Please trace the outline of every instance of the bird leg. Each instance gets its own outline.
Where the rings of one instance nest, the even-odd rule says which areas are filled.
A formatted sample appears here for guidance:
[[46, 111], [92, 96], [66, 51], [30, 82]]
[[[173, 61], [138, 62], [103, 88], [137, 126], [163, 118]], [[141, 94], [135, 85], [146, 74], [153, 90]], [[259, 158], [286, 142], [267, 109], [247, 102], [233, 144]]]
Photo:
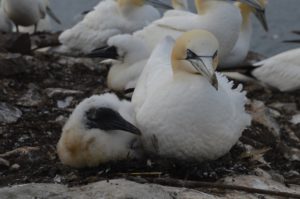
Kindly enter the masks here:
[[34, 33], [37, 33], [37, 24], [34, 24]]
[[15, 24], [16, 28], [16, 32], [19, 33], [19, 28], [18, 24]]

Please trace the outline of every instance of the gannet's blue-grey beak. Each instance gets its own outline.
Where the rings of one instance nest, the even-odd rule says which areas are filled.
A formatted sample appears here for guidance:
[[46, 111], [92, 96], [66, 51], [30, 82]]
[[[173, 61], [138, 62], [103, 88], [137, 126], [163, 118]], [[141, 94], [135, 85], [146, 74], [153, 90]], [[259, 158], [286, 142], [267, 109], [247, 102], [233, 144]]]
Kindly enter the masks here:
[[46, 12], [56, 23], [61, 24], [61, 22], [51, 9], [52, 8], [46, 7]]
[[155, 0], [146, 0], [146, 2], [147, 2], [158, 8], [167, 9], [173, 9], [173, 7], [171, 7], [171, 6], [167, 4], [162, 2], [163, 1]]
[[265, 31], [268, 31], [268, 26], [265, 13], [265, 9], [255, 9], [255, 12], [254, 13], [257, 18], [262, 25]]

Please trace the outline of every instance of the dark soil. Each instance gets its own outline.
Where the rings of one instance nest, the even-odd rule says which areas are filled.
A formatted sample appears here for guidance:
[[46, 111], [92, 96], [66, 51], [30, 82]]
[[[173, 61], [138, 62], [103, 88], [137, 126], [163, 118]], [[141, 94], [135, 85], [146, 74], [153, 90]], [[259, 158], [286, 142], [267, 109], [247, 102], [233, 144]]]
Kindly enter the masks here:
[[[62, 56], [40, 53], [35, 53], [31, 56], [27, 56], [25, 63], [27, 69], [7, 75], [0, 74], [0, 102], [5, 102], [20, 109], [24, 115], [15, 123], [7, 124], [0, 124], [0, 155], [19, 148], [23, 149], [2, 158], [10, 162], [10, 166], [0, 165], [0, 187], [9, 185], [36, 182], [63, 183], [71, 186], [85, 184], [96, 181], [130, 176], [167, 177], [194, 180], [215, 181], [225, 176], [237, 174], [256, 174], [258, 168], [281, 177], [285, 183], [300, 183], [300, 162], [291, 158], [291, 149], [300, 149], [300, 144], [291, 133], [300, 139], [300, 125], [293, 125], [289, 122], [291, 118], [297, 111], [284, 108], [274, 109], [281, 114], [276, 119], [280, 127], [280, 136], [276, 137], [266, 126], [257, 122], [253, 122], [252, 126], [244, 132], [241, 142], [234, 146], [229, 154], [215, 161], [199, 164], [156, 159], [150, 157], [144, 160], [136, 160], [112, 163], [95, 168], [75, 169], [62, 165], [56, 154], [56, 145], [59, 139], [63, 122], [58, 118], [67, 118], [75, 106], [83, 99], [93, 94], [98, 94], [109, 91], [105, 85], [105, 78], [107, 70], [100, 71], [87, 66], [83, 63], [75, 63]], [[268, 106], [275, 103], [295, 103], [299, 111], [300, 107], [300, 92], [282, 93], [278, 91], [270, 90], [258, 85], [249, 84], [244, 86], [248, 93], [248, 97], [252, 100], [261, 100]], [[34, 105], [21, 104], [20, 99], [33, 87], [40, 97], [40, 102]], [[49, 97], [46, 90], [50, 88], [60, 88], [81, 91], [79, 94], [71, 95], [60, 94]], [[58, 108], [57, 102], [70, 96], [74, 97], [71, 103], [67, 108]], [[246, 145], [250, 145], [259, 151], [257, 153], [245, 155]], [[23, 148], [21, 147], [37, 147], [35, 148]], [[1, 54], [5, 56], [9, 54], [5, 53]]]

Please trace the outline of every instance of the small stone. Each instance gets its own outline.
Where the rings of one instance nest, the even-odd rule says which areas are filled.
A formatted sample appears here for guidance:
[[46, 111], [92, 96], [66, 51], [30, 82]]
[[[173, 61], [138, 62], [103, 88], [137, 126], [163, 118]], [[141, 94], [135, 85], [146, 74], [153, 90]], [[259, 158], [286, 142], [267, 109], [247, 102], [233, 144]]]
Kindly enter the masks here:
[[68, 118], [64, 117], [66, 116], [61, 115], [59, 116], [55, 119], [55, 123], [56, 123], [62, 126], [65, 124]]
[[17, 108], [10, 105], [6, 103], [0, 102], [0, 123], [13, 123], [17, 122], [20, 117], [22, 116], [22, 112]]
[[298, 115], [294, 115], [290, 121], [291, 123], [296, 125], [300, 124], [300, 114], [296, 114]]
[[57, 175], [56, 175], [53, 180], [55, 183], [61, 183], [62, 179], [61, 176]]
[[297, 112], [297, 104], [295, 103], [273, 103], [269, 105], [269, 107], [282, 111], [284, 111], [288, 113], [295, 113], [296, 110]]
[[72, 101], [73, 101], [74, 98], [70, 96], [68, 97], [64, 99], [66, 100], [58, 100], [57, 103], [57, 107], [62, 109], [66, 108], [70, 106]]
[[29, 107], [35, 107], [40, 105], [44, 102], [43, 101], [42, 97], [38, 90], [38, 87], [36, 85], [32, 84], [29, 85], [29, 90], [18, 100], [17, 104], [22, 106]]
[[5, 167], [9, 167], [10, 166], [10, 162], [2, 158], [0, 158], [0, 167], [4, 166]]
[[82, 91], [74, 90], [65, 89], [61, 88], [47, 88], [45, 92], [46, 92], [47, 96], [51, 98], [60, 96], [73, 95], [82, 95], [83, 93]]
[[18, 170], [19, 170], [21, 166], [18, 164], [13, 164], [10, 168], [10, 170], [15, 170], [13, 171]]

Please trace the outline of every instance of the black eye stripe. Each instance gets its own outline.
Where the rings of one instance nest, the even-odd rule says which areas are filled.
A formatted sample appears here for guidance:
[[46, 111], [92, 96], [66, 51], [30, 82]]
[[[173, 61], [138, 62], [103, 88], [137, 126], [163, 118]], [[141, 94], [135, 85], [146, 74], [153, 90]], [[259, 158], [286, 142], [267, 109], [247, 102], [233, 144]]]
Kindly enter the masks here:
[[214, 56], [200, 56], [193, 52], [192, 50], [188, 49], [187, 48], [187, 53], [186, 60], [193, 59], [206, 58], [210, 58], [215, 59], [218, 54], [218, 50], [216, 50], [214, 54], [212, 55]]

